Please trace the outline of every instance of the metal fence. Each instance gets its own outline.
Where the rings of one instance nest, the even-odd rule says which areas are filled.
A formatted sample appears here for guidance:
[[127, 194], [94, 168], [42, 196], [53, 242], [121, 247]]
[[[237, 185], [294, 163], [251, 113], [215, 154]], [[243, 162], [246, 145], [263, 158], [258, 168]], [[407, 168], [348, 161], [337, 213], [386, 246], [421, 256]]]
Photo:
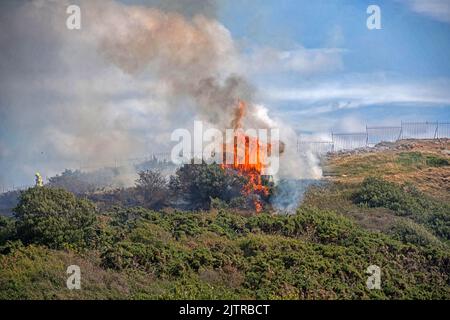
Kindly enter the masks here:
[[325, 154], [333, 151], [333, 142], [331, 141], [303, 141], [299, 140], [297, 144], [297, 151], [299, 152], [304, 151], [308, 151], [314, 154]]
[[401, 139], [402, 129], [401, 125], [400, 127], [366, 127], [367, 139], [367, 143], [370, 147], [370, 145], [374, 145], [381, 142], [394, 142], [400, 139]]
[[450, 122], [439, 122], [437, 125], [437, 131], [436, 129], [437, 134], [437, 138], [450, 138]]
[[367, 133], [342, 133], [340, 134], [332, 133], [333, 151], [348, 150], [360, 148], [367, 146], [368, 137]]
[[357, 133], [331, 133], [331, 141], [316, 141], [299, 139], [297, 143], [297, 151], [301, 154], [305, 154], [309, 152], [321, 156], [331, 152], [335, 152], [347, 150], [351, 150], [360, 148], [371, 147], [381, 142], [394, 142], [405, 139], [435, 139], [450, 138], [450, 122], [401, 122], [401, 126], [378, 126], [370, 127], [366, 126], [366, 131]]
[[433, 139], [437, 138], [438, 126], [439, 126], [438, 122], [423, 122], [425, 123], [417, 122], [402, 122], [401, 129], [401, 139]]

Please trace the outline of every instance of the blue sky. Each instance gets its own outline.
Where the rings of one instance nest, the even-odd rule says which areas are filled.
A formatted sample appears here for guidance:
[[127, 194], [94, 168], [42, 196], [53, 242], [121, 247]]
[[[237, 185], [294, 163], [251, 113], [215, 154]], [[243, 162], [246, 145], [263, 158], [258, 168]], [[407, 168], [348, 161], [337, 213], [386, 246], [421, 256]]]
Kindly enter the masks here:
[[[220, 7], [219, 20], [227, 27], [243, 49], [250, 51], [268, 47], [281, 51], [290, 51], [300, 47], [302, 51], [313, 50], [309, 59], [314, 62], [315, 56], [327, 50], [334, 52], [323, 60], [324, 68], [317, 66], [316, 70], [287, 70], [254, 75], [253, 80], [263, 92], [278, 91], [276, 98], [270, 99], [271, 109], [296, 122], [298, 131], [315, 131], [321, 127], [316, 124], [323, 121], [332, 121], [334, 129], [350, 130], [356, 129], [358, 120], [369, 123], [397, 123], [403, 120], [450, 120], [450, 102], [448, 93], [450, 70], [450, 1], [335, 1], [331, 0], [313, 1], [284, 0], [278, 1], [263, 0], [259, 1], [243, 0], [237, 6], [235, 1], [227, 1]], [[366, 26], [366, 8], [371, 4], [377, 4], [381, 10], [382, 30], [369, 30]], [[373, 94], [375, 99], [363, 99], [352, 94], [353, 89]], [[351, 119], [356, 127], [342, 127], [336, 119]], [[308, 91], [317, 92], [322, 86], [326, 89], [323, 95], [315, 94], [314, 98], [308, 99]], [[291, 93], [296, 90], [303, 92], [297, 100], [294, 94], [281, 94], [289, 90]], [[337, 88], [346, 92], [331, 93]], [[397, 88], [399, 97], [390, 89]], [[386, 92], [390, 92], [388, 97], [382, 97]]]

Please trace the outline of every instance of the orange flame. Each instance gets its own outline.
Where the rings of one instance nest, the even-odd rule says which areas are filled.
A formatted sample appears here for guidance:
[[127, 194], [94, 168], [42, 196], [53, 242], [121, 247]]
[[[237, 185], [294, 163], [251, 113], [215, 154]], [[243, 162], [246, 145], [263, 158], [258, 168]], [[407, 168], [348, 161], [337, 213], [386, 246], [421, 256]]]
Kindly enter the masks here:
[[[230, 168], [237, 171], [248, 180], [247, 184], [243, 187], [242, 194], [246, 196], [252, 196], [254, 205], [256, 212], [261, 212], [263, 205], [260, 199], [261, 195], [268, 196], [270, 190], [263, 185], [261, 173], [264, 167], [265, 160], [267, 156], [271, 151], [271, 145], [261, 143], [258, 138], [245, 135], [242, 130], [242, 118], [245, 116], [246, 106], [245, 102], [239, 100], [235, 112], [235, 117], [232, 123], [235, 130], [233, 144], [223, 144], [223, 168]], [[232, 164], [228, 161], [230, 156], [233, 156]]]

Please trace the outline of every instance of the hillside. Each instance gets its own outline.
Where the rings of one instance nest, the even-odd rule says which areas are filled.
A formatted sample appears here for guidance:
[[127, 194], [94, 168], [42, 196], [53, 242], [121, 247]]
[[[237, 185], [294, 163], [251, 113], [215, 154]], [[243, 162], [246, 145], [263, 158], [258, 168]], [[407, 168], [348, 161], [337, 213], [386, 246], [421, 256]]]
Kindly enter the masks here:
[[[277, 215], [269, 208], [256, 215], [220, 201], [212, 201], [210, 210], [184, 211], [166, 207], [157, 211], [132, 205], [94, 206], [87, 200], [78, 200], [66, 193], [45, 188], [30, 191], [22, 201], [19, 212], [26, 217], [35, 202], [44, 213], [55, 206], [55, 198], [64, 200], [62, 207], [72, 207], [84, 221], [77, 230], [65, 225], [72, 235], [59, 234], [60, 239], [52, 237], [51, 228], [37, 229], [34, 222], [43, 223], [39, 216], [32, 216], [32, 233], [23, 218], [16, 225], [12, 219], [3, 218], [0, 222], [0, 299], [282, 299], [450, 299], [450, 230], [449, 153], [450, 145], [448, 141], [404, 141], [400, 143], [381, 145], [372, 150], [335, 154], [324, 162], [327, 183], [309, 188], [301, 206], [293, 216]], [[75, 264], [81, 268], [81, 290], [67, 290], [66, 285], [66, 267]], [[367, 277], [366, 270], [371, 264], [381, 267], [381, 290], [369, 290], [366, 286]], [[91, 210], [95, 210], [95, 221], [91, 221]]]
[[373, 148], [369, 148], [365, 150], [338, 153], [329, 157], [326, 162], [324, 171], [331, 174], [331, 181], [335, 182], [350, 183], [357, 183], [362, 181], [366, 177], [370, 175], [380, 177], [386, 180], [401, 184], [407, 182], [412, 183], [423, 192], [446, 201], [450, 201], [450, 139], [443, 139], [439, 140], [403, 140], [393, 143], [382, 143]]

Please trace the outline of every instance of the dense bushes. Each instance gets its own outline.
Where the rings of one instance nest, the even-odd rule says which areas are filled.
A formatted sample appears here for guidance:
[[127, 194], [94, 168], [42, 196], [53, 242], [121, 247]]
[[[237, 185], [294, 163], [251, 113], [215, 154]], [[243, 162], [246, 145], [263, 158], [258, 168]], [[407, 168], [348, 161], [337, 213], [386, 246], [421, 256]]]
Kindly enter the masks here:
[[[157, 212], [142, 208], [114, 209], [99, 218], [99, 241], [95, 251], [81, 256], [67, 256], [69, 251], [55, 251], [31, 246], [11, 248], [8, 254], [0, 255], [0, 296], [6, 297], [37, 298], [67, 297], [68, 291], [65, 286], [65, 266], [76, 261], [85, 271], [82, 282], [83, 290], [71, 293], [79, 298], [152, 298], [199, 299], [203, 298], [290, 299], [371, 298], [449, 298], [450, 289], [447, 285], [449, 254], [440, 247], [430, 243], [430, 248], [405, 245], [385, 235], [365, 231], [346, 218], [335, 213], [311, 208], [303, 208], [294, 215], [286, 216], [264, 214], [248, 217], [221, 210], [210, 212]], [[368, 290], [365, 285], [367, 277], [365, 270], [371, 264], [379, 265], [383, 271], [382, 290]], [[36, 290], [28, 284], [34, 278]], [[31, 260], [35, 260], [32, 269], [28, 267]]]
[[292, 237], [298, 237], [307, 238], [312, 241], [322, 243], [330, 243], [343, 244], [349, 241], [354, 243], [358, 234], [357, 230], [351, 221], [333, 212], [320, 210], [312, 208], [303, 208], [298, 210], [296, 215], [283, 215], [273, 216], [265, 214], [249, 218], [247, 225], [251, 232], [259, 231], [268, 234], [274, 234]]
[[14, 221], [10, 218], [2, 216], [0, 216], [0, 246], [4, 244], [7, 240], [10, 240], [14, 238], [15, 234]]
[[376, 178], [371, 177], [364, 180], [361, 187], [353, 196], [353, 201], [358, 204], [365, 205], [372, 207], [384, 207], [392, 210], [399, 215], [408, 217], [417, 222], [423, 224], [444, 240], [450, 240], [450, 207], [448, 204], [439, 202], [428, 197], [409, 184], [402, 186]]
[[[220, 288], [228, 287], [227, 295], [240, 297], [265, 299], [280, 298], [296, 299], [303, 298], [388, 298], [447, 297], [450, 293], [447, 286], [435, 287], [434, 283], [448, 281], [443, 277], [448, 254], [435, 247], [432, 260], [427, 260], [431, 253], [412, 246], [405, 246], [385, 236], [365, 231], [346, 218], [331, 212], [304, 207], [294, 216], [273, 216], [265, 214], [250, 217], [246, 217], [220, 210], [216, 213], [201, 213], [183, 212], [161, 213], [140, 209], [130, 209], [115, 213], [116, 217], [132, 217], [126, 221], [121, 219], [125, 233], [119, 242], [105, 250], [102, 255], [102, 267], [125, 272], [141, 270], [172, 283], [184, 282], [188, 287], [214, 286]], [[382, 291], [368, 291], [365, 286], [365, 269], [372, 264], [382, 265], [384, 286]], [[409, 269], [428, 274], [429, 280], [419, 279], [409, 273]], [[172, 297], [193, 297], [197, 291], [168, 294]], [[436, 272], [431, 274], [428, 268], [435, 268]]]
[[[149, 298], [202, 299], [206, 298], [277, 299], [364, 299], [371, 298], [407, 299], [424, 298], [446, 299], [450, 298], [449, 271], [450, 257], [447, 244], [441, 239], [449, 239], [448, 207], [423, 195], [411, 186], [401, 186], [374, 178], [367, 179], [360, 185], [354, 184], [342, 199], [353, 210], [367, 212], [373, 209], [355, 206], [383, 207], [396, 223], [386, 233], [372, 232], [362, 228], [338, 211], [319, 209], [314, 206], [304, 206], [291, 215], [235, 213], [229, 209], [233, 202], [241, 201], [242, 178], [226, 172], [217, 166], [201, 165], [181, 168], [169, 187], [180, 196], [187, 194], [185, 200], [197, 204], [196, 208], [209, 207], [211, 201], [215, 209], [208, 211], [182, 211], [173, 208], [155, 211], [129, 203], [129, 206], [108, 206], [106, 211], [97, 214], [93, 204], [63, 190], [44, 187], [30, 189], [23, 193], [15, 210], [15, 219], [0, 218], [0, 298], [16, 297], [25, 298]], [[155, 172], [142, 172], [140, 181], [129, 196], [148, 207], [161, 207], [165, 204], [157, 195], [168, 187], [164, 179]], [[65, 285], [65, 267], [74, 263], [81, 266], [83, 274], [82, 289], [69, 293]], [[382, 290], [367, 290], [365, 269], [374, 264], [382, 268]]]
[[364, 180], [360, 189], [354, 196], [354, 202], [358, 204], [364, 204], [370, 207], [385, 207], [397, 212], [399, 215], [403, 215], [405, 216], [415, 214], [421, 214], [423, 209], [419, 198], [415, 196], [416, 194], [409, 192], [400, 186], [390, 182], [371, 177]]
[[440, 241], [431, 233], [424, 227], [408, 219], [398, 221], [390, 230], [392, 237], [406, 243], [410, 243], [418, 245], [440, 245]]
[[229, 170], [225, 170], [216, 164], [209, 164], [203, 163], [195, 165], [184, 165], [177, 170], [176, 175], [171, 177], [170, 186], [173, 193], [181, 196], [187, 202], [187, 208], [194, 209], [208, 209], [212, 198], [219, 199], [228, 202], [241, 195], [241, 191], [246, 182], [245, 178]]
[[17, 237], [25, 244], [32, 243], [45, 245], [52, 248], [61, 248], [65, 246], [82, 247], [86, 247], [93, 242], [95, 235], [95, 227], [96, 217], [94, 213], [95, 209], [92, 203], [87, 200], [78, 199], [72, 194], [62, 189], [49, 188], [45, 187], [35, 187], [23, 192], [20, 197], [18, 205], [14, 210], [16, 221], [16, 227]]

